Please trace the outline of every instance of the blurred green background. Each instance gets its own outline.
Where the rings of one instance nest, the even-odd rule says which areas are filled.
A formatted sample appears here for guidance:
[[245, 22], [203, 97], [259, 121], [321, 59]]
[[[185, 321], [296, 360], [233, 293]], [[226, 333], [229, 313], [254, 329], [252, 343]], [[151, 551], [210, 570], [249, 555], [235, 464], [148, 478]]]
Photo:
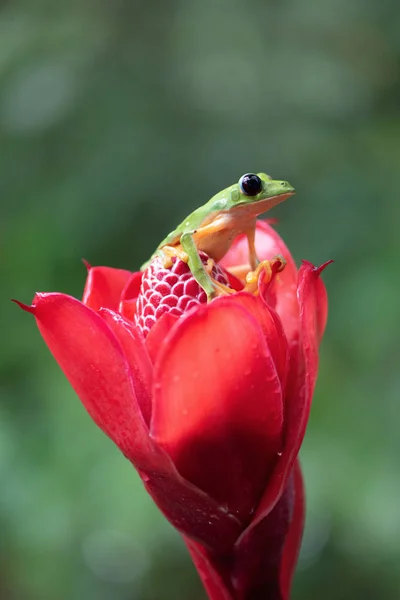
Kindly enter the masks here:
[[263, 170], [294, 183], [299, 194], [273, 212], [279, 219], [279, 229], [296, 258], [321, 263], [331, 258], [336, 261], [324, 274], [330, 297], [330, 314], [312, 415], [302, 454], [308, 500], [305, 536], [292, 599], [396, 599], [400, 588], [400, 444], [399, 308], [400, 209], [398, 175], [400, 163], [400, 6], [397, 0], [130, 0], [3, 0], [0, 5], [0, 244], [1, 286], [0, 525], [1, 529], [0, 598], [7, 600], [128, 600], [203, 599], [204, 593], [178, 534], [164, 520], [142, 488], [132, 467], [89, 419], [43, 343], [32, 319], [8, 301], [11, 296], [29, 303], [35, 291], [63, 291], [80, 297], [85, 278], [82, 256], [92, 263], [137, 269], [179, 219], [245, 172]]

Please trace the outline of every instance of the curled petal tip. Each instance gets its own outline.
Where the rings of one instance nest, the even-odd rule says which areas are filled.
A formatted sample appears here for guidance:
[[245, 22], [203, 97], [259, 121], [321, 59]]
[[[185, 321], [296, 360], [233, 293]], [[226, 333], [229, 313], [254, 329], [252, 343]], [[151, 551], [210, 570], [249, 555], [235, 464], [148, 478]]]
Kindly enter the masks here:
[[92, 266], [86, 259], [82, 258], [82, 262], [86, 268], [88, 272], [92, 269]]
[[334, 262], [334, 260], [332, 259], [330, 259], [318, 267], [314, 267], [314, 271], [319, 275], [324, 271], [327, 266]]
[[317, 275], [318, 276], [323, 272], [328, 265], [334, 262], [334, 260], [330, 259], [318, 267], [314, 266], [310, 261], [304, 260], [301, 261], [303, 265], [312, 269]]
[[20, 308], [26, 312], [33, 314], [35, 314], [35, 308], [37, 308], [33, 305], [27, 305], [15, 299], [11, 299], [11, 301], [17, 304]]

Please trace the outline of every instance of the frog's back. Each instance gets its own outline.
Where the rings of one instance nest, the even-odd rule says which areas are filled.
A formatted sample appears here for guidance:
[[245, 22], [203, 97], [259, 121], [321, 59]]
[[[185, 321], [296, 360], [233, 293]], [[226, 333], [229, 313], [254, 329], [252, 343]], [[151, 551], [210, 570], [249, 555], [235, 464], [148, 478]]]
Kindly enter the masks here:
[[158, 246], [156, 251], [165, 246], [172, 246], [177, 245], [180, 241], [182, 234], [190, 232], [200, 228], [201, 226], [205, 225], [213, 219], [215, 212], [210, 213], [208, 204], [201, 206], [184, 219], [177, 227], [174, 231], [170, 232]]
[[182, 235], [198, 229], [202, 226], [209, 224], [220, 212], [226, 208], [226, 198], [228, 197], [226, 193], [234, 186], [231, 186], [213, 197], [205, 204], [197, 209], [189, 215], [178, 225], [176, 229], [168, 234], [157, 247], [151, 258], [142, 265], [141, 270], [144, 271], [160, 249], [166, 246], [175, 246], [179, 244]]

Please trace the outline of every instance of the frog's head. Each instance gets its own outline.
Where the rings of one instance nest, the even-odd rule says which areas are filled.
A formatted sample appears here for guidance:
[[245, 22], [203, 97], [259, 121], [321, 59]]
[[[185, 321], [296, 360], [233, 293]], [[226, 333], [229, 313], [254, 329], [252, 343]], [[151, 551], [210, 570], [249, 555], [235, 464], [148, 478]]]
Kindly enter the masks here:
[[251, 173], [247, 173], [241, 177], [237, 185], [240, 198], [239, 202], [242, 203], [253, 202], [285, 194], [293, 194], [295, 191], [293, 187], [286, 181], [274, 180], [268, 175], [264, 173], [253, 174]]
[[254, 173], [246, 173], [241, 177], [237, 183], [225, 189], [214, 197], [214, 204], [218, 204], [217, 209], [222, 210], [229, 211], [236, 208], [242, 207], [244, 211], [256, 216], [260, 215], [295, 193], [294, 188], [286, 181], [274, 180], [268, 175], [264, 173], [252, 174]]

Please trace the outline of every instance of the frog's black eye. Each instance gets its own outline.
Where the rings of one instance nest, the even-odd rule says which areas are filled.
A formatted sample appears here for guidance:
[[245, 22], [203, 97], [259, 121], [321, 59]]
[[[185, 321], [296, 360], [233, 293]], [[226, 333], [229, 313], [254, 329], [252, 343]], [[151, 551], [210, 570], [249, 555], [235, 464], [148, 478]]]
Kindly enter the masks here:
[[256, 174], [248, 173], [242, 176], [239, 181], [239, 185], [243, 193], [248, 196], [255, 196], [259, 194], [262, 190], [263, 186], [262, 185], [262, 180]]

